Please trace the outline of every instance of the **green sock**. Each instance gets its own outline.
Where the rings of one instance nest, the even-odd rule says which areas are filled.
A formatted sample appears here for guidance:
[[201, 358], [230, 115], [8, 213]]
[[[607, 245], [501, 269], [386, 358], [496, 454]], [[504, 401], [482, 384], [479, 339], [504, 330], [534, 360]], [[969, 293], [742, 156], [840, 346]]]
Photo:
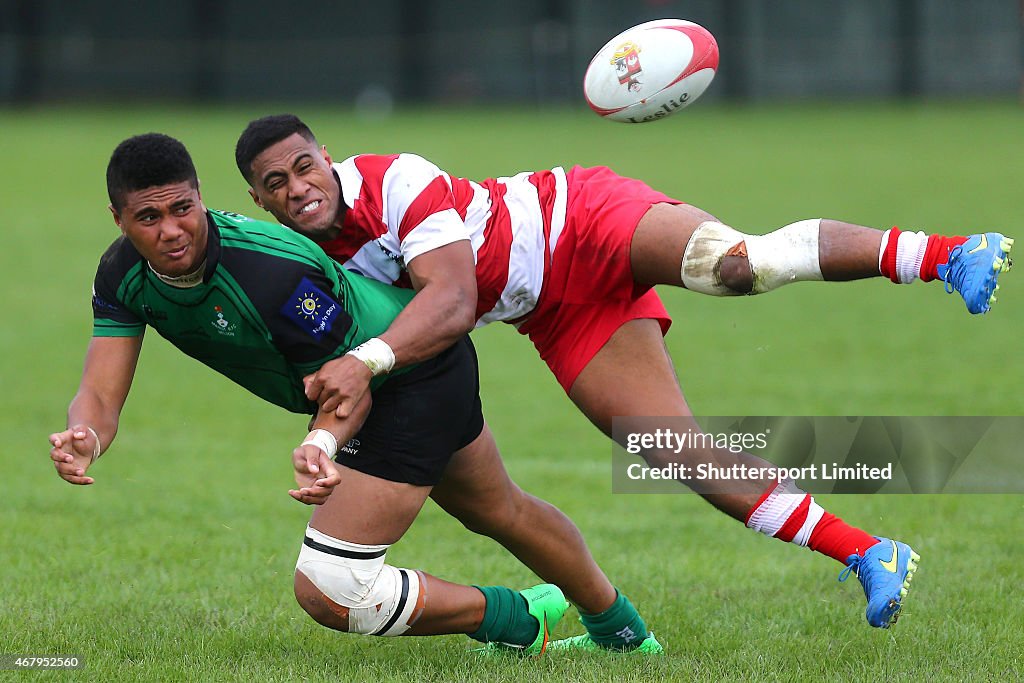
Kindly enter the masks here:
[[644, 621], [628, 598], [617, 591], [617, 597], [614, 603], [606, 610], [598, 614], [588, 614], [581, 611], [581, 620], [592, 640], [601, 646], [616, 649], [629, 650], [639, 646], [648, 636], [649, 632]]
[[473, 586], [483, 593], [485, 600], [485, 613], [479, 629], [467, 635], [472, 638], [485, 643], [495, 641], [509, 644], [526, 646], [531, 644], [537, 637], [539, 626], [537, 619], [530, 615], [525, 598], [517, 592], [503, 586]]

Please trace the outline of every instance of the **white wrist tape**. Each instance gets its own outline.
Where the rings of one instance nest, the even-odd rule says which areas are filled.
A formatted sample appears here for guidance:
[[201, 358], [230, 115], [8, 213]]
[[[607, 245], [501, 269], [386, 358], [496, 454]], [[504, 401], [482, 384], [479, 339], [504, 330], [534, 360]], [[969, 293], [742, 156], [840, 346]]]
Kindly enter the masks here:
[[102, 449], [98, 435], [94, 429], [88, 426], [87, 429], [93, 436], [95, 441], [91, 462], [94, 462], [100, 457]]
[[303, 446], [312, 444], [318, 447], [326, 454], [328, 458], [332, 458], [336, 455], [338, 447], [337, 438], [330, 432], [323, 429], [313, 429], [308, 435], [301, 445]]
[[371, 371], [374, 376], [388, 373], [395, 366], [395, 354], [389, 345], [381, 339], [374, 337], [347, 352], [347, 355], [353, 355], [364, 363]]

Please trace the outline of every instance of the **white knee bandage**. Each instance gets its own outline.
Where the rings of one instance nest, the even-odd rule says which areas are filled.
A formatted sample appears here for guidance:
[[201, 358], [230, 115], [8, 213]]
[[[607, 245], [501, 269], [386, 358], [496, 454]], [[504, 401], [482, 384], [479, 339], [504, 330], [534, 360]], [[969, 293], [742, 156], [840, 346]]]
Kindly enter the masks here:
[[701, 224], [693, 233], [684, 252], [681, 273], [683, 283], [688, 289], [718, 296], [737, 295], [741, 293], [723, 284], [720, 272], [723, 258], [727, 255], [746, 256], [753, 278], [752, 294], [767, 292], [790, 282], [822, 279], [819, 261], [819, 231], [820, 219], [810, 219], [791, 224], [765, 235], [747, 235], [720, 223], [709, 221]]
[[398, 636], [408, 629], [422, 610], [422, 587], [419, 573], [413, 570], [401, 569], [385, 564], [386, 545], [364, 545], [347, 542], [325, 535], [307, 526], [305, 539], [295, 569], [305, 575], [327, 598], [349, 610], [349, 632], [369, 635]]

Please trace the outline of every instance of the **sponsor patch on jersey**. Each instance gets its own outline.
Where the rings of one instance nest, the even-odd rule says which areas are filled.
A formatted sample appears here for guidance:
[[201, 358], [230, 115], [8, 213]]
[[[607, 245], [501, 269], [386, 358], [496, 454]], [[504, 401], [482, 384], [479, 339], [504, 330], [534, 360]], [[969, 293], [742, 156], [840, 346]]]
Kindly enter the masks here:
[[116, 304], [106, 301], [94, 292], [93, 291], [92, 302], [93, 310], [102, 311], [116, 312], [120, 310], [120, 306]]
[[341, 312], [341, 306], [332, 296], [324, 292], [308, 279], [304, 277], [281, 310], [284, 315], [318, 340], [331, 331], [333, 325]]

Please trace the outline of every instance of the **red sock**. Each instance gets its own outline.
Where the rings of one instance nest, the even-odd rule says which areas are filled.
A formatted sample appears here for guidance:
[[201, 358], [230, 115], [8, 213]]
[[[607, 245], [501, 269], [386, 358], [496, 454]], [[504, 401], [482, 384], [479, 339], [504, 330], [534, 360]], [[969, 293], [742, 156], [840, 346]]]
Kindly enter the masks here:
[[814, 500], [812, 496], [798, 489], [792, 480], [786, 480], [768, 488], [746, 516], [746, 526], [773, 538], [807, 547], [846, 564], [848, 557], [853, 554], [862, 554], [878, 541], [864, 531], [848, 525], [839, 518], [823, 510]]
[[[921, 259], [920, 266], [916, 273], [912, 268], [908, 274], [907, 268], [912, 265], [917, 266], [914, 257], [915, 249], [909, 248], [909, 253], [898, 256], [900, 236], [905, 233], [895, 226], [889, 230], [879, 261], [880, 274], [897, 284], [912, 281], [915, 275], [925, 282], [938, 279], [937, 267], [948, 262], [950, 252], [956, 247], [966, 242], [967, 238], [962, 236], [947, 237], [939, 235], [928, 235], [923, 256], [916, 252]], [[917, 240], [919, 235], [923, 238], [924, 233], [906, 233], [910, 241]], [[908, 249], [908, 245], [904, 244], [904, 250]]]
[[919, 276], [921, 280], [927, 282], [938, 278], [937, 266], [948, 262], [950, 252], [956, 247], [966, 242], [968, 237], [958, 236], [946, 237], [938, 235], [929, 235], [924, 259], [921, 266]]
[[866, 550], [879, 541], [862, 530], [848, 525], [841, 519], [825, 511], [811, 534], [807, 547], [846, 564], [848, 557], [853, 554], [863, 555]]
[[888, 238], [881, 257], [879, 266], [881, 275], [886, 277], [896, 284], [901, 284], [896, 267], [898, 239], [901, 231], [898, 227], [893, 226], [888, 232]]

